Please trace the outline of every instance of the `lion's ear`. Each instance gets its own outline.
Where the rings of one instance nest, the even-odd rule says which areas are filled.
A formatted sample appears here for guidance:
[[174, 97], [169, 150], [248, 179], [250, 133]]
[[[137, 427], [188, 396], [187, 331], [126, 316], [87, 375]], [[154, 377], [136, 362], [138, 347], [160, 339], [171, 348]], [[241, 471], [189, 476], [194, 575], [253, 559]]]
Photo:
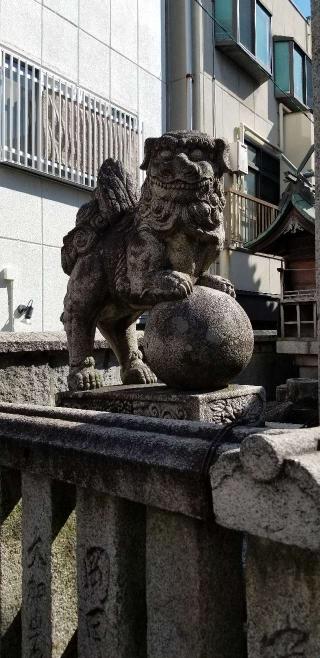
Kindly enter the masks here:
[[155, 143], [158, 141], [158, 138], [148, 138], [145, 140], [144, 151], [144, 159], [140, 167], [141, 170], [147, 170], [147, 169], [149, 165]]
[[216, 167], [217, 173], [220, 179], [224, 173], [230, 172], [230, 148], [228, 143], [223, 139], [219, 138], [215, 140], [214, 146], [213, 157], [213, 161]]

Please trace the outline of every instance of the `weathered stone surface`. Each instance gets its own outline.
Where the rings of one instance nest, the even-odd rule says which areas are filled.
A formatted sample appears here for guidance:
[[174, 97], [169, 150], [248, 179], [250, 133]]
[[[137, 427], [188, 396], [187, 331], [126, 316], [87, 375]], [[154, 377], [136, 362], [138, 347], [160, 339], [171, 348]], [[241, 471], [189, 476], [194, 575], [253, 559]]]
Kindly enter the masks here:
[[0, 474], [1, 496], [1, 524], [0, 547], [0, 578], [1, 610], [1, 657], [9, 656], [13, 658], [21, 658], [21, 615], [20, 611], [22, 598], [22, 567], [21, 550], [22, 528], [21, 481], [20, 473], [10, 469], [1, 468]]
[[6, 367], [4, 371], [0, 371], [0, 399], [7, 402], [23, 402], [40, 401], [49, 402], [51, 395], [51, 372], [48, 364], [36, 364], [31, 363], [30, 365], [15, 365]]
[[146, 360], [159, 379], [173, 388], [195, 390], [212, 390], [225, 387], [248, 365], [253, 352], [254, 338], [250, 320], [240, 305], [228, 294], [198, 285], [187, 299], [173, 303], [162, 303], [153, 308], [147, 320], [143, 343]]
[[[184, 421], [180, 433], [175, 434], [176, 421], [135, 417], [136, 425], [131, 423], [131, 417], [126, 415], [115, 417], [110, 413], [111, 424], [99, 424], [102, 415], [98, 412], [87, 412], [97, 418], [96, 423], [86, 422], [85, 412], [72, 412], [69, 420], [60, 419], [56, 409], [52, 409], [38, 417], [16, 415], [11, 413], [0, 413], [0, 464], [19, 469], [24, 469], [27, 454], [28, 464], [33, 473], [89, 488], [137, 502], [179, 512], [199, 518], [206, 518], [211, 512], [207, 491], [206, 470], [214, 456], [215, 443], [220, 447], [220, 432], [208, 424], [202, 434], [198, 423]], [[235, 440], [231, 432], [230, 442]], [[66, 410], [60, 410], [60, 414], [64, 415]], [[229, 441], [226, 435], [223, 442]], [[159, 424], [159, 430], [154, 429]]]
[[260, 387], [233, 385], [221, 390], [206, 393], [188, 392], [169, 389], [162, 384], [151, 386], [118, 386], [92, 391], [68, 393], [62, 393], [57, 398], [57, 405], [61, 406], [119, 413], [125, 413], [158, 418], [182, 420], [197, 420], [212, 423], [217, 426], [223, 426], [227, 424], [236, 422], [244, 424], [258, 424], [263, 421], [265, 409], [265, 396], [264, 389]]
[[260, 434], [252, 435], [243, 440], [240, 449], [240, 460], [246, 471], [250, 473], [251, 477], [256, 480], [269, 481], [274, 479], [279, 475], [285, 459], [296, 455], [316, 452], [320, 437], [320, 428], [313, 428], [301, 440], [301, 430], [293, 430], [289, 432], [285, 432], [280, 435], [277, 430], [274, 434], [267, 432]]
[[[67, 351], [67, 338], [65, 332], [61, 331], [62, 332], [25, 332], [21, 333], [17, 332], [0, 332], [0, 354], [22, 352], [44, 352]], [[106, 340], [98, 337], [94, 342], [95, 349], [107, 349], [109, 346]]]
[[[77, 607], [76, 560], [76, 521], [74, 510], [64, 523], [62, 528], [57, 531], [57, 535], [52, 544], [52, 581], [51, 585], [52, 593], [52, 658], [60, 658], [66, 649], [74, 640], [78, 624]], [[60, 502], [60, 506], [65, 505], [65, 501]], [[61, 483], [57, 483], [57, 486], [61, 485]]]
[[[20, 334], [15, 342], [10, 337], [16, 335], [5, 332], [9, 339], [0, 341], [0, 401], [12, 403], [49, 404], [53, 405], [55, 401], [55, 396], [59, 391], [68, 390], [67, 378], [69, 370], [66, 338], [62, 340], [59, 333], [56, 341], [46, 341], [47, 334], [32, 334], [32, 338], [22, 338]], [[100, 340], [95, 343], [97, 348], [94, 353], [97, 368], [106, 382], [113, 385], [120, 384], [120, 370], [115, 357], [105, 341]]]
[[238, 533], [225, 531], [211, 520], [206, 524], [177, 514], [168, 514], [160, 510], [149, 508], [147, 512], [147, 567], [146, 571], [148, 623], [148, 657], [153, 658], [202, 658], [212, 656], [223, 658], [240, 658], [245, 655], [243, 627], [245, 610], [241, 560], [242, 540]]
[[287, 380], [286, 384], [287, 388], [287, 397], [291, 402], [295, 403], [303, 401], [308, 401], [312, 403], [317, 404], [318, 400], [318, 380], [314, 379], [306, 378], [292, 378]]
[[121, 369], [121, 379], [124, 384], [154, 383], [157, 379], [143, 359], [138, 347], [135, 323], [140, 314], [160, 302], [181, 300], [188, 296], [196, 284], [234, 294], [233, 285], [222, 277], [204, 274], [218, 256], [224, 242], [223, 210], [225, 205], [223, 190], [223, 174], [228, 171], [228, 147], [224, 141], [196, 131], [176, 131], [146, 140], [144, 161], [140, 167], [147, 171], [140, 198], [134, 182], [119, 161], [108, 159], [101, 166], [92, 200], [78, 211], [75, 228], [65, 236], [62, 251], [62, 267], [70, 277], [64, 305], [64, 324], [68, 339], [70, 358], [69, 389], [74, 390], [88, 390], [104, 386], [100, 374], [95, 368], [93, 354], [93, 340], [96, 326], [107, 339], [118, 359]]
[[52, 523], [52, 510], [51, 487], [49, 479], [32, 475], [28, 473], [23, 473], [22, 480], [23, 513], [22, 518], [23, 528], [22, 537], [23, 541], [22, 558], [23, 571], [22, 590], [24, 604], [22, 608], [22, 655], [26, 656], [39, 655], [43, 658], [52, 658], [51, 592], [51, 555]]
[[[241, 456], [242, 447], [223, 454], [210, 471], [214, 512], [218, 523], [227, 527], [245, 531], [251, 534], [315, 551], [320, 550], [320, 453], [311, 447], [318, 443], [319, 427], [308, 430], [290, 431], [276, 435], [277, 430], [272, 430], [257, 438], [257, 449], [254, 448], [254, 436], [244, 440], [247, 446], [244, 450], [244, 467]], [[250, 461], [250, 449], [254, 454]], [[292, 450], [298, 454], [289, 454]]]
[[145, 658], [145, 634], [146, 618], [145, 595], [145, 521], [143, 508], [126, 501], [79, 488], [77, 502], [77, 559], [79, 614], [78, 637], [78, 658], [98, 657], [109, 658]]
[[248, 658], [278, 658], [300, 656], [304, 658], [317, 658], [320, 650], [320, 626], [319, 622], [320, 606], [320, 554], [249, 536], [246, 560], [246, 577]]

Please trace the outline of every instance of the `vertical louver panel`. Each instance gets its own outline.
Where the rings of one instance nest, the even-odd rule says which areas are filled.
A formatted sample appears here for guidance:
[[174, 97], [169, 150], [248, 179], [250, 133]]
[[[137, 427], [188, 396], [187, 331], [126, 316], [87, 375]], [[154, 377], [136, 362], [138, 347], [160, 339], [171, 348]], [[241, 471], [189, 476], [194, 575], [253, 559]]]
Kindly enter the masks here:
[[141, 136], [137, 117], [111, 104], [106, 100], [99, 98], [37, 66], [0, 48], [1, 61], [0, 76], [1, 105], [0, 117], [0, 158], [2, 162], [7, 162], [25, 167], [88, 187], [95, 187], [97, 172], [104, 159], [111, 157], [119, 159], [133, 176], [138, 179], [139, 149]]

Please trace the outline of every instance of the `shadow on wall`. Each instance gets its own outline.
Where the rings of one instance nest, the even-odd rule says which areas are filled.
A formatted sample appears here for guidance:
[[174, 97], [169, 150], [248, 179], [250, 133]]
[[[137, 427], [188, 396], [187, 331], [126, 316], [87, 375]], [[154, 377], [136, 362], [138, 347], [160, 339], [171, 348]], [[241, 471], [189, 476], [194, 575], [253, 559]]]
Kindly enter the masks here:
[[277, 386], [284, 383], [288, 378], [297, 377], [298, 371], [293, 356], [284, 354], [277, 354], [276, 349], [277, 335], [279, 328], [279, 297], [267, 293], [263, 294], [263, 290], [270, 289], [270, 271], [268, 275], [269, 261], [265, 258], [266, 268], [259, 276], [256, 262], [250, 264], [249, 259], [242, 258], [241, 269], [237, 278], [235, 270], [232, 278], [236, 289], [246, 283], [246, 290], [237, 290], [237, 300], [248, 314], [255, 331], [255, 342], [254, 351], [251, 361], [245, 370], [235, 379], [236, 383], [242, 384], [259, 385], [265, 387], [268, 400], [275, 400]]
[[[78, 207], [90, 199], [90, 193], [60, 182], [21, 171], [4, 164], [0, 166], [0, 215], [3, 219], [0, 228], [0, 272], [9, 265], [13, 272], [14, 280], [13, 301], [15, 310], [19, 304], [27, 304], [30, 299], [34, 300], [34, 313], [32, 319], [32, 331], [51, 330], [61, 330], [60, 319], [67, 282], [60, 264], [60, 252], [63, 236], [74, 227]], [[10, 316], [8, 306], [8, 284], [0, 274], [0, 331], [10, 330]], [[15, 331], [23, 331], [27, 328], [16, 319]]]

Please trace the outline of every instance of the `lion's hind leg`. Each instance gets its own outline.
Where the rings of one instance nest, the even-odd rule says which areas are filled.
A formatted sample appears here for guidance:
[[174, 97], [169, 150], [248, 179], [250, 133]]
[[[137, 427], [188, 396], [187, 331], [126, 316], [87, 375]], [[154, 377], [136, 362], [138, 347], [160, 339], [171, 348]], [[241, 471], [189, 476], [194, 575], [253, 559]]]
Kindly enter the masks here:
[[136, 328], [135, 324], [139, 314], [132, 316], [128, 316], [114, 322], [99, 320], [98, 327], [101, 332], [109, 342], [112, 349], [118, 359], [121, 370], [121, 379], [124, 384], [149, 384], [156, 383], [157, 379], [146, 363], [144, 363], [142, 354], [138, 347]]

